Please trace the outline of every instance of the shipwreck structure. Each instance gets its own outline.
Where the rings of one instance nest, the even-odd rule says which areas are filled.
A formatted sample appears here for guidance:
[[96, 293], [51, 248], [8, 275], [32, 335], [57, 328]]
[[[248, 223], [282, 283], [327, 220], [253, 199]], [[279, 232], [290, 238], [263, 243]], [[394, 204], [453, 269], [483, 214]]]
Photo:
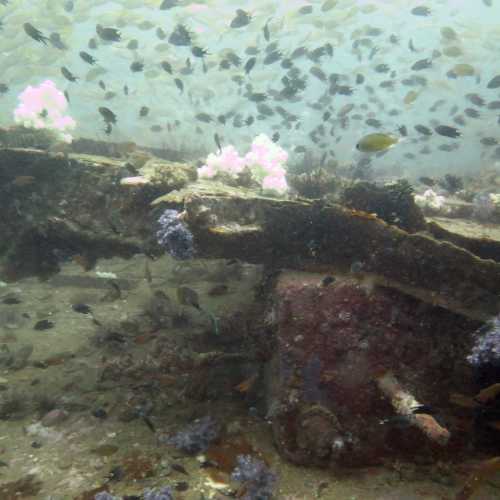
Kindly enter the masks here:
[[[13, 281], [32, 274], [46, 279], [56, 272], [61, 259], [76, 255], [89, 270], [98, 259], [117, 255], [127, 258], [140, 251], [151, 256], [160, 251], [154, 237], [156, 220], [165, 208], [182, 211], [182, 221], [193, 236], [197, 256], [204, 258], [235, 259], [264, 266], [266, 281], [260, 317], [255, 319], [254, 338], [267, 348], [262, 366], [266, 417], [271, 421], [276, 444], [281, 453], [294, 463], [322, 465], [338, 462], [360, 465], [379, 463], [389, 456], [446, 455], [465, 448], [464, 433], [455, 417], [451, 393], [473, 393], [476, 389], [466, 358], [473, 342], [472, 332], [500, 311], [500, 242], [493, 239], [467, 237], [433, 222], [411, 232], [381, 219], [376, 214], [322, 200], [269, 198], [251, 189], [232, 187], [217, 182], [196, 180], [196, 166], [158, 158], [129, 148], [116, 148], [114, 158], [70, 152], [52, 152], [36, 149], [0, 148], [1, 254], [1, 280]], [[122, 179], [138, 175], [145, 182], [123, 183]]]

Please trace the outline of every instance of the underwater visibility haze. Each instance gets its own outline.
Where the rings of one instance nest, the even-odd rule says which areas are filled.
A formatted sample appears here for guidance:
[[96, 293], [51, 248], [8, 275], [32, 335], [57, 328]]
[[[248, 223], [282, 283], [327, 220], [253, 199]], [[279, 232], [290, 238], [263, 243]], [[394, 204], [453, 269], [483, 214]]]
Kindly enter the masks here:
[[496, 499], [500, 493], [500, 0], [87, 0], [0, 0], [0, 500], [224, 499], [333, 500]]

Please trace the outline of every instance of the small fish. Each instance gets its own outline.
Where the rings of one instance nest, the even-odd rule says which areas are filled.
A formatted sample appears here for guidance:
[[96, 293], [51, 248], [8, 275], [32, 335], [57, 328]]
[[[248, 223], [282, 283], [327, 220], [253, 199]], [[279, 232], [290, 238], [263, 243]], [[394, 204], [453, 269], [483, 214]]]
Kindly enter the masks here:
[[127, 85], [124, 85], [123, 89], [124, 95], [128, 96], [129, 92], [129, 89]]
[[69, 81], [72, 82], [76, 82], [79, 78], [72, 74], [70, 70], [68, 70], [65, 66], [61, 67], [61, 72], [64, 77]]
[[221, 142], [219, 135], [216, 132], [214, 135], [214, 141], [218, 149], [218, 151], [220, 154], [222, 149]]
[[142, 117], [146, 117], [149, 115], [150, 109], [150, 108], [146, 106], [142, 106], [139, 111], [139, 115], [142, 119]]
[[336, 280], [333, 276], [327, 275], [321, 280], [320, 285], [322, 287], [327, 287], [335, 282]]
[[311, 5], [305, 5], [298, 9], [298, 14], [303, 15], [307, 15], [312, 13], [313, 11], [313, 6]]
[[134, 39], [133, 39], [129, 41], [126, 47], [130, 50], [137, 50], [139, 46], [139, 44], [138, 40]]
[[109, 124], [116, 124], [116, 116], [109, 108], [105, 107], [99, 107], [98, 110], [101, 115], [106, 123]]
[[80, 51], [79, 54], [82, 60], [86, 62], [91, 65], [93, 65], [96, 63], [96, 59], [86, 52], [82, 51]]
[[74, 311], [83, 314], [91, 314], [92, 312], [92, 310], [90, 306], [84, 303], [76, 303], [71, 306]]
[[445, 125], [438, 125], [438, 126], [434, 128], [435, 132], [442, 136], [448, 137], [451, 138], [457, 138], [461, 136], [461, 134], [459, 130], [454, 127], [449, 126]]
[[364, 136], [356, 145], [356, 149], [364, 153], [373, 153], [378, 152], [385, 151], [394, 146], [400, 141], [397, 137], [388, 134], [382, 133], [374, 133]]
[[404, 98], [404, 103], [408, 105], [412, 104], [418, 97], [420, 93], [414, 90], [410, 90], [406, 95]]
[[209, 54], [207, 50], [200, 47], [194, 46], [196, 47], [192, 47], [191, 50], [192, 54], [196, 57], [202, 58]]
[[455, 143], [456, 144], [442, 144], [438, 146], [438, 149], [442, 151], [449, 152], [453, 151], [457, 149], [458, 149], [459, 145]]
[[412, 414], [422, 414], [435, 415], [436, 413], [435, 409], [429, 405], [421, 404], [416, 405], [410, 408]]
[[159, 10], [168, 10], [177, 6], [178, 6], [178, 0], [163, 0], [159, 8], [161, 9]]
[[429, 68], [432, 66], [432, 59], [427, 58], [416, 61], [411, 67], [412, 70], [417, 71], [418, 71]]
[[33, 329], [38, 331], [42, 331], [54, 328], [55, 324], [55, 323], [47, 319], [46, 319], [38, 321], [34, 326]]
[[1, 299], [1, 303], [7, 305], [17, 305], [23, 302], [17, 297], [13, 295], [7, 294], [9, 295], [5, 296]]
[[340, 95], [344, 95], [349, 96], [353, 94], [354, 90], [354, 89], [346, 85], [342, 85], [340, 86], [336, 86], [335, 89], [335, 93], [339, 94]]
[[173, 486], [176, 491], [183, 492], [188, 490], [189, 488], [189, 483], [188, 483], [185, 481], [176, 481]]
[[213, 119], [208, 113], [203, 113], [203, 112], [195, 115], [195, 117], [196, 119], [205, 123], [209, 123], [214, 120]]
[[399, 132], [401, 136], [406, 137], [408, 134], [407, 127], [404, 125], [402, 125], [398, 127], [398, 132]]
[[491, 89], [495, 89], [500, 87], [500, 75], [497, 75], [490, 80], [487, 85], [487, 88]]
[[464, 110], [464, 114], [467, 116], [471, 118], [479, 118], [480, 116], [480, 112], [473, 108], [467, 108], [465, 109]]
[[244, 70], [247, 75], [250, 73], [250, 72], [254, 67], [256, 63], [256, 57], [250, 57], [252, 58], [248, 59], [244, 66]]
[[390, 71], [390, 67], [386, 64], [379, 64], [375, 66], [374, 70], [379, 73], [387, 73]]
[[98, 48], [97, 41], [96, 42], [95, 38], [90, 38], [88, 44], [87, 43], [88, 48], [92, 50], [96, 50]]
[[9, 91], [9, 87], [8, 85], [4, 83], [0, 83], [0, 94], [4, 94], [8, 92]]
[[68, 46], [63, 42], [59, 33], [54, 32], [50, 34], [49, 39], [51, 45], [59, 50], [67, 50]]
[[423, 135], [428, 136], [432, 135], [432, 130], [429, 128], [425, 126], [418, 124], [414, 126], [414, 127], [416, 131]]
[[273, 141], [271, 142], [277, 143], [279, 141], [280, 137], [280, 136], [279, 132], [275, 132], [272, 136], [271, 140]]
[[476, 106], [481, 107], [485, 106], [486, 101], [478, 94], [475, 93], [465, 94], [465, 98], [469, 101]]
[[150, 429], [152, 433], [156, 433], [156, 429], [153, 423], [149, 417], [150, 416], [145, 415], [141, 415], [143, 421], [149, 429]]
[[96, 33], [102, 40], [107, 41], [117, 42], [121, 40], [121, 34], [119, 30], [111, 27], [104, 27], [98, 23], [96, 26]]
[[264, 93], [252, 93], [248, 95], [248, 99], [253, 102], [262, 102], [267, 100], [268, 96]]
[[408, 415], [401, 415], [393, 416], [380, 420], [378, 424], [391, 427], [398, 429], [405, 429], [413, 425], [416, 420], [414, 414]]
[[177, 24], [170, 36], [168, 40], [169, 43], [176, 46], [189, 46], [191, 43], [191, 36], [189, 32], [185, 26], [181, 24]]
[[177, 288], [177, 297], [180, 304], [185, 305], [191, 306], [199, 310], [201, 309], [199, 301], [199, 297], [197, 292], [191, 288], [186, 286], [181, 286]]
[[266, 55], [266, 56], [263, 61], [264, 66], [265, 65], [269, 65], [274, 63], [282, 58], [282, 54], [279, 50], [275, 50]]
[[376, 128], [380, 128], [382, 127], [382, 123], [381, 121], [374, 118], [368, 118], [365, 122], [366, 125]]
[[41, 31], [40, 31], [31, 24], [29, 23], [23, 23], [23, 28], [26, 34], [36, 41], [42, 43], [47, 46], [47, 42], [50, 41], [47, 37], [43, 35]]
[[166, 72], [170, 74], [173, 74], [172, 67], [170, 63], [166, 61], [162, 61], [160, 64], [161, 68]]
[[185, 475], [189, 475], [189, 473], [188, 473], [183, 465], [175, 463], [174, 463], [172, 464], [171, 465], [171, 469], [177, 472], [181, 473]]
[[493, 137], [485, 137], [480, 140], [480, 143], [485, 146], [495, 146], [499, 144], [499, 140]]
[[411, 14], [415, 15], [416, 16], [428, 16], [431, 14], [431, 10], [426, 6], [417, 6], [411, 10]]
[[138, 61], [133, 61], [130, 66], [130, 70], [133, 72], [142, 72], [144, 68], [144, 64], [142, 62]]
[[436, 185], [437, 181], [434, 179], [430, 177], [423, 176], [418, 178], [418, 181], [423, 184], [429, 187], [432, 187]]
[[242, 394], [245, 394], [249, 392], [255, 384], [258, 379], [258, 373], [256, 373], [244, 380], [236, 386], [234, 388], [236, 391]]
[[239, 28], [246, 26], [250, 23], [251, 19], [251, 17], [249, 13], [241, 9], [237, 9], [236, 11], [236, 15], [232, 20], [230, 24], [230, 28], [236, 29]]
[[[459, 76], [461, 77], [472, 76], [475, 74], [475, 70], [473, 66], [469, 64], [463, 63], [460, 64], [457, 64], [452, 68], [451, 73], [456, 76], [455, 77]], [[448, 74], [447, 72], [447, 76], [449, 76]]]
[[155, 32], [157, 37], [161, 40], [162, 40], [166, 39], [167, 35], [167, 33], [160, 27], [158, 27]]
[[296, 59], [304, 56], [308, 54], [308, 50], [306, 47], [302, 46], [301, 46], [293, 50], [290, 56], [290, 59]]
[[216, 285], [209, 289], [210, 290], [206, 293], [210, 296], [213, 297], [219, 297], [227, 294], [229, 290], [228, 286], [224, 284], [218, 284], [220, 285]]
[[475, 400], [483, 404], [488, 403], [493, 400], [495, 400], [500, 393], [500, 383], [495, 383], [481, 390], [475, 398]]
[[270, 35], [269, 26], [268, 28], [269, 21], [273, 18], [270, 18], [266, 23], [263, 28], [263, 32], [265, 40], [266, 40], [268, 43], [270, 39]]
[[321, 81], [325, 82], [329, 79], [328, 78], [325, 72], [318, 66], [312, 66], [309, 71], [311, 75], [315, 76], [317, 78]]
[[176, 86], [179, 90], [182, 95], [184, 88], [183, 82], [178, 78], [176, 78], [175, 77], [174, 82]]

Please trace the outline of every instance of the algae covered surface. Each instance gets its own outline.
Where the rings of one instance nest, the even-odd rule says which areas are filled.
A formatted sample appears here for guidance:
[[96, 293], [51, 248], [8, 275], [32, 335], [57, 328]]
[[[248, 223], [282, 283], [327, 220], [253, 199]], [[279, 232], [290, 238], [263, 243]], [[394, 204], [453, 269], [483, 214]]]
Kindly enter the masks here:
[[[229, 473], [239, 451], [264, 458], [278, 477], [277, 498], [297, 499], [330, 498], [452, 498], [463, 482], [467, 471], [464, 465], [441, 463], [416, 465], [393, 459], [386, 464], [359, 469], [305, 469], [285, 463], [273, 449], [269, 425], [259, 412], [257, 395], [236, 390], [239, 383], [252, 376], [257, 362], [249, 359], [247, 368], [211, 365], [212, 374], [188, 370], [189, 358], [220, 349], [236, 340], [234, 352], [242, 352], [242, 331], [223, 332], [221, 338], [214, 337], [209, 321], [198, 310], [176, 305], [175, 290], [180, 283], [199, 292], [201, 304], [218, 316], [247, 313], [261, 270], [253, 265], [227, 272], [227, 263], [202, 261], [181, 265], [165, 256], [151, 263], [145, 256], [137, 256], [129, 262], [117, 258], [99, 263], [98, 272], [113, 273], [117, 278], [102, 277], [83, 271], [78, 264], [68, 262], [51, 282], [43, 283], [27, 278], [1, 289], [3, 364], [1, 387], [2, 468], [1, 486], [10, 492], [2, 498], [94, 498], [84, 493], [105, 488], [117, 495], [137, 495], [147, 487], [166, 484], [189, 489], [178, 494], [179, 499], [222, 498], [217, 488], [231, 483]], [[190, 420], [208, 414], [222, 422], [226, 429], [219, 442], [201, 454], [204, 460], [227, 460], [223, 466], [201, 467], [200, 456], [186, 455], [161, 442], [161, 435], [171, 435]], [[12, 483], [33, 474], [38, 485], [34, 494]], [[162, 306], [150, 304], [153, 296], [161, 289], [170, 300]], [[135, 410], [144, 406], [154, 426], [154, 434]], [[121, 297], [111, 297], [109, 280], [121, 283]], [[482, 498], [495, 498], [495, 486], [493, 482], [482, 491]], [[50, 320], [51, 328], [39, 331], [33, 327], [43, 320]], [[178, 325], [164, 325], [162, 321], [172, 322], [173, 309], [181, 318]], [[23, 361], [19, 352], [28, 345], [32, 347], [31, 355]], [[86, 304], [91, 311], [83, 314], [75, 310], [75, 304]], [[228, 288], [225, 295], [212, 295], [221, 284]], [[149, 283], [143, 271], [147, 262], [153, 278]], [[14, 362], [7, 362], [6, 352], [13, 354]], [[166, 316], [160, 307], [171, 308]]]

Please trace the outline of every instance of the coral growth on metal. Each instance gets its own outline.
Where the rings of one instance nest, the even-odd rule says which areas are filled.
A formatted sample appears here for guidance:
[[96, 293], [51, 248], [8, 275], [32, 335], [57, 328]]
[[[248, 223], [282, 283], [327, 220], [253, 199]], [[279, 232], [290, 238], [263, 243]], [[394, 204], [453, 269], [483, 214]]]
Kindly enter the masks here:
[[[385, 457], [396, 454], [413, 458], [420, 452], [451, 450], [461, 446], [452, 429], [443, 430], [452, 436], [445, 446], [433, 439], [432, 425], [439, 426], [434, 419], [411, 419], [378, 385], [379, 378], [389, 373], [412, 399], [415, 394], [421, 404], [442, 408], [458, 379], [462, 392], [468, 344], [466, 333], [474, 329], [470, 322], [441, 308], [427, 305], [394, 290], [372, 286], [369, 280], [338, 279], [324, 287], [323, 276], [289, 272], [283, 275], [278, 282], [274, 310], [268, 315], [276, 323], [278, 347], [271, 379], [276, 380], [272, 388], [268, 415], [273, 423], [275, 440], [281, 453], [296, 463], [324, 465], [333, 461], [360, 465], [380, 462]], [[414, 424], [417, 420], [427, 428]]]

